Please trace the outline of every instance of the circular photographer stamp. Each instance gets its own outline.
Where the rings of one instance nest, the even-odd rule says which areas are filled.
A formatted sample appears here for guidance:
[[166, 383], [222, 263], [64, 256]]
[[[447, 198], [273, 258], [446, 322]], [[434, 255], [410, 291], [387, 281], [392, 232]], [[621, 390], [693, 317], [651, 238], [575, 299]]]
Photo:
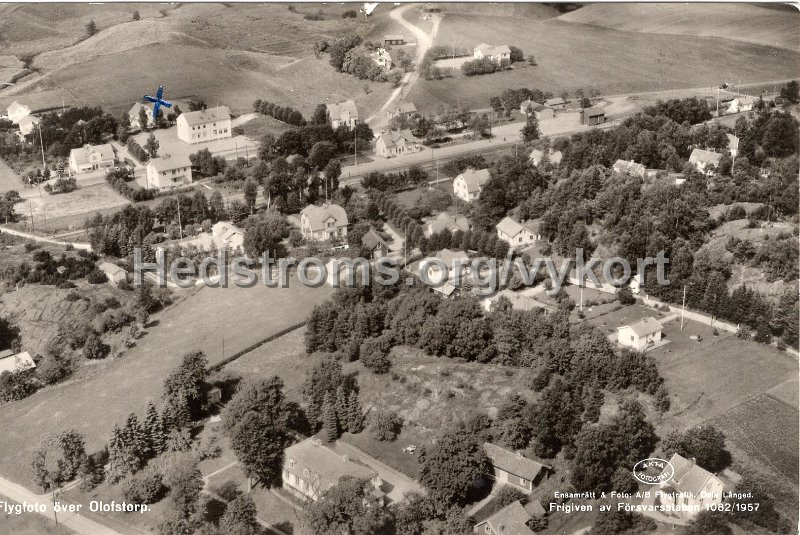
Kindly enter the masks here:
[[633, 468], [633, 476], [640, 482], [646, 484], [657, 484], [668, 481], [672, 478], [675, 472], [672, 464], [666, 460], [658, 458], [647, 458], [636, 463]]

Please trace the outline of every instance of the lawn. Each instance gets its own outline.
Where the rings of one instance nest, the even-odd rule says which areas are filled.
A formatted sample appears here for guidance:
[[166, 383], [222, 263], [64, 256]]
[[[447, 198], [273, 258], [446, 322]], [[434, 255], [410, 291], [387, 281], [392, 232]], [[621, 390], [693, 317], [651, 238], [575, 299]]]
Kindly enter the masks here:
[[292, 278], [287, 289], [269, 289], [260, 284], [252, 288], [204, 288], [186, 293], [187, 297], [153, 318], [153, 323], [135, 347], [128, 351], [123, 357], [107, 363], [98, 374], [41, 391], [22, 401], [4, 405], [0, 417], [0, 426], [4, 431], [5, 440], [0, 443], [0, 474], [32, 488], [27, 460], [32, 450], [37, 447], [47, 433], [73, 427], [86, 436], [88, 451], [94, 451], [103, 446], [114, 423], [121, 421], [131, 410], [142, 415], [148, 401], [160, 397], [164, 378], [180, 361], [183, 354], [198, 349], [205, 351], [211, 365], [223, 359], [223, 337], [225, 355], [230, 355], [307, 318], [312, 307], [330, 296], [331, 288], [308, 289]]
[[557, 94], [564, 90], [573, 91], [579, 87], [596, 87], [604, 94], [611, 94], [715, 86], [735, 73], [735, 83], [792, 78], [800, 65], [800, 53], [786, 49], [710, 37], [683, 36], [679, 39], [669, 35], [623, 31], [553, 19], [533, 22], [522, 18], [447, 14], [443, 18], [435, 44], [471, 48], [481, 42], [496, 43], [501, 35], [504, 44], [514, 45], [535, 56], [539, 66], [521, 68], [485, 76], [458, 77], [437, 81], [420, 80], [408, 96], [422, 113], [434, 112], [442, 104], [468, 103], [472, 107], [486, 108], [489, 98], [510, 87], [534, 87]]
[[16, 206], [16, 210], [22, 217], [25, 228], [30, 228], [32, 216], [32, 226], [38, 231], [45, 231], [50, 234], [63, 230], [68, 230], [70, 224], [74, 225], [76, 216], [79, 221], [83, 221], [98, 211], [116, 211], [130, 202], [106, 184], [100, 184], [89, 186], [83, 186], [73, 192], [55, 195], [42, 194], [42, 196], [32, 196]]
[[11, 190], [21, 191], [24, 186], [19, 177], [8, 165], [3, 159], [0, 159], [0, 193], [4, 193]]
[[[0, 516], [0, 523], [3, 533], [18, 535], [71, 535], [73, 532], [61, 524], [57, 525], [41, 515], [37, 513], [25, 513], [17, 515], [5, 514]], [[13, 506], [14, 502], [7, 500], [8, 506]]]
[[243, 135], [253, 140], [259, 140], [267, 133], [274, 135], [277, 139], [282, 133], [295, 128], [287, 124], [265, 115], [261, 115], [241, 125], [243, 131]]
[[408, 445], [423, 446], [429, 446], [433, 443], [430, 434], [423, 434], [413, 425], [406, 425], [396, 439], [388, 443], [375, 439], [367, 428], [363, 433], [355, 434], [345, 433], [340, 440], [352, 444], [366, 453], [376, 458], [415, 480], [419, 477], [418, 449], [413, 455], [402, 450]]

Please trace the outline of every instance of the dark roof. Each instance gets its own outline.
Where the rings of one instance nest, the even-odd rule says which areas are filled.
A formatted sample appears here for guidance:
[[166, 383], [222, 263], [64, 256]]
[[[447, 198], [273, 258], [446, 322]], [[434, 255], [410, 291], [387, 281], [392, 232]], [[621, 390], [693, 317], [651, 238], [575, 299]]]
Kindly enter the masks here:
[[387, 246], [384, 240], [371, 228], [362, 238], [362, 244], [370, 250], [373, 250], [380, 245]]
[[491, 461], [492, 465], [504, 471], [532, 481], [544, 470], [549, 470], [550, 468], [544, 465], [526, 457], [520, 453], [516, 453], [505, 449], [491, 443], [487, 442], [483, 445], [486, 453]]

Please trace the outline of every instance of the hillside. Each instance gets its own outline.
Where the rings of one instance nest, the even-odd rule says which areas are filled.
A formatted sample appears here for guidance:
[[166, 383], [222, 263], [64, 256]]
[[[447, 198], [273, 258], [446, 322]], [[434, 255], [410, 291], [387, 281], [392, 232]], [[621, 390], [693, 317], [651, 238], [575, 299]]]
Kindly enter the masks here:
[[593, 25], [634, 32], [717, 37], [795, 50], [800, 50], [800, 12], [795, 8], [772, 9], [757, 5], [746, 4], [692, 3], [669, 4], [661, 3], [606, 3], [588, 5], [559, 17], [561, 21]]

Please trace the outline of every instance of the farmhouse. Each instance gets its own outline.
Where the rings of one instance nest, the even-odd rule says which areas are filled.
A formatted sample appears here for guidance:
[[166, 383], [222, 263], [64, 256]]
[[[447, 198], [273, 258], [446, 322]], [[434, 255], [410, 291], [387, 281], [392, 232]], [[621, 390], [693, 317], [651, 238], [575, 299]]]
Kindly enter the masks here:
[[182, 113], [177, 120], [177, 137], [186, 143], [197, 143], [232, 137], [232, 129], [230, 112], [227, 106], [219, 106], [202, 110]]
[[114, 165], [115, 155], [113, 148], [110, 144], [95, 145], [85, 145], [84, 147], [71, 149], [69, 159], [69, 166], [71, 171], [76, 174], [88, 172], [103, 168], [109, 168]]
[[28, 115], [20, 119], [19, 123], [19, 130], [21, 136], [26, 136], [32, 133], [35, 126], [40, 124], [41, 120], [37, 117], [32, 115]]
[[408, 153], [414, 153], [421, 150], [421, 146], [408, 128], [400, 131], [392, 131], [384, 132], [378, 136], [375, 147], [375, 155], [380, 157], [389, 158]]
[[548, 99], [544, 102], [548, 107], [556, 109], [562, 109], [566, 107], [567, 103], [563, 98], [559, 97]]
[[[661, 483], [660, 487], [664, 495], [659, 498], [662, 502], [691, 509], [698, 508], [703, 509], [707, 506], [721, 503], [724, 490], [724, 485], [715, 475], [696, 464], [695, 459], [687, 459], [676, 453], [669, 459], [674, 471], [673, 476], [668, 480]], [[681, 516], [694, 516], [696, 511], [683, 511]]]
[[622, 326], [618, 328], [618, 343], [623, 346], [628, 347], [640, 351], [652, 346], [661, 341], [662, 335], [662, 324], [653, 317], [646, 317], [639, 321], [630, 325]]
[[388, 256], [388, 245], [374, 229], [371, 228], [362, 238], [362, 251], [364, 255], [373, 260], [375, 260]]
[[480, 44], [474, 48], [473, 55], [473, 59], [479, 59], [488, 58], [499, 64], [504, 60], [510, 61], [510, 48], [506, 45], [502, 45], [496, 46], [484, 43]]
[[552, 468], [527, 458], [520, 452], [513, 452], [486, 441], [483, 445], [486, 454], [489, 458], [493, 467], [493, 472], [492, 476], [497, 483], [509, 485], [518, 489], [527, 494], [531, 493], [534, 487], [547, 478]]
[[601, 108], [595, 107], [584, 109], [581, 110], [581, 123], [587, 125], [594, 125], [603, 124], [605, 121], [605, 112]]
[[736, 136], [731, 134], [726, 134], [728, 141], [728, 149], [732, 157], [737, 158], [740, 139]]
[[[551, 147], [548, 151], [546, 158], [550, 163], [556, 166], [560, 165], [563, 155], [561, 151], [554, 151]], [[534, 149], [531, 153], [529, 159], [535, 166], [539, 166], [545, 159], [545, 152], [539, 149]]]
[[347, 234], [348, 219], [345, 210], [339, 205], [327, 203], [322, 206], [310, 205], [305, 208], [301, 212], [301, 233], [305, 239], [313, 241], [325, 241], [337, 238], [344, 238]]
[[376, 53], [371, 56], [373, 60], [380, 67], [385, 71], [391, 70], [393, 62], [391, 56], [387, 50], [383, 48], [379, 48]]
[[737, 113], [749, 111], [752, 111], [754, 106], [754, 98], [747, 96], [740, 96], [732, 99], [727, 103], [727, 113]]
[[384, 35], [384, 45], [405, 45], [404, 35]]
[[104, 273], [105, 273], [108, 278], [109, 283], [115, 285], [122, 281], [126, 280], [127, 273], [124, 269], [117, 265], [109, 262], [103, 262], [99, 264], [98, 269]]
[[[128, 113], [131, 130], [140, 130], [153, 125], [154, 121], [152, 114], [152, 109], [142, 104], [137, 102], [131, 108]], [[140, 123], [140, 112], [143, 108], [147, 116], [147, 124], [143, 126]]]
[[396, 117], [402, 116], [407, 117], [411, 117], [416, 116], [418, 112], [416, 107], [413, 102], [402, 102], [387, 111], [387, 114], [390, 119]]
[[369, 467], [338, 454], [314, 438], [309, 438], [287, 448], [284, 452], [284, 461], [282, 475], [282, 488], [300, 499], [318, 500], [321, 493], [339, 483], [340, 479], [344, 477], [350, 477], [358, 479], [371, 487], [371, 497], [378, 506], [383, 506], [384, 494], [380, 489], [383, 483], [377, 472]]
[[146, 171], [148, 188], [155, 189], [162, 191], [190, 184], [192, 183], [192, 174], [191, 163], [187, 155], [183, 155], [173, 156], [166, 154], [160, 157], [152, 159], [148, 162]]
[[359, 122], [359, 118], [356, 104], [351, 100], [350, 100], [336, 104], [326, 104], [327, 115], [333, 129], [335, 129], [342, 124], [352, 128]]
[[523, 101], [520, 106], [520, 113], [527, 115], [534, 115], [537, 120], [545, 120], [554, 118], [554, 113], [553, 109], [543, 104], [530, 100]]
[[636, 163], [637, 162], [618, 159], [612, 166], [613, 171], [617, 173], [624, 173], [641, 178], [645, 178], [646, 169], [644, 165]]
[[474, 532], [479, 534], [498, 535], [533, 535], [535, 532], [526, 524], [534, 517], [541, 517], [545, 515], [545, 512], [538, 500], [533, 500], [524, 506], [518, 500], [505, 507], [488, 518], [476, 524], [474, 528]]
[[28, 351], [25, 351], [15, 354], [10, 350], [6, 350], [1, 352], [0, 353], [0, 375], [6, 372], [13, 373], [37, 367], [35, 363]]
[[27, 106], [16, 101], [7, 107], [7, 115], [9, 119], [12, 123], [17, 124], [25, 117], [26, 117], [31, 113], [31, 109]]
[[428, 237], [446, 230], [450, 232], [455, 232], [460, 231], [465, 232], [469, 230], [469, 223], [466, 217], [457, 215], [453, 215], [447, 212], [440, 212], [436, 217], [428, 219], [425, 226], [424, 235]]
[[211, 228], [213, 243], [220, 249], [225, 248], [234, 251], [243, 247], [244, 231], [230, 222], [221, 221], [214, 224]]
[[504, 217], [496, 226], [498, 238], [508, 243], [513, 247], [521, 247], [532, 244], [536, 241], [541, 239], [538, 222], [533, 221], [522, 224], [508, 217]]
[[453, 185], [455, 195], [467, 203], [479, 198], [483, 187], [490, 178], [490, 174], [488, 169], [483, 169], [477, 170], [469, 168], [455, 178]]
[[695, 148], [690, 155], [689, 162], [699, 171], [708, 175], [713, 175], [718, 167], [722, 154], [706, 150]]

